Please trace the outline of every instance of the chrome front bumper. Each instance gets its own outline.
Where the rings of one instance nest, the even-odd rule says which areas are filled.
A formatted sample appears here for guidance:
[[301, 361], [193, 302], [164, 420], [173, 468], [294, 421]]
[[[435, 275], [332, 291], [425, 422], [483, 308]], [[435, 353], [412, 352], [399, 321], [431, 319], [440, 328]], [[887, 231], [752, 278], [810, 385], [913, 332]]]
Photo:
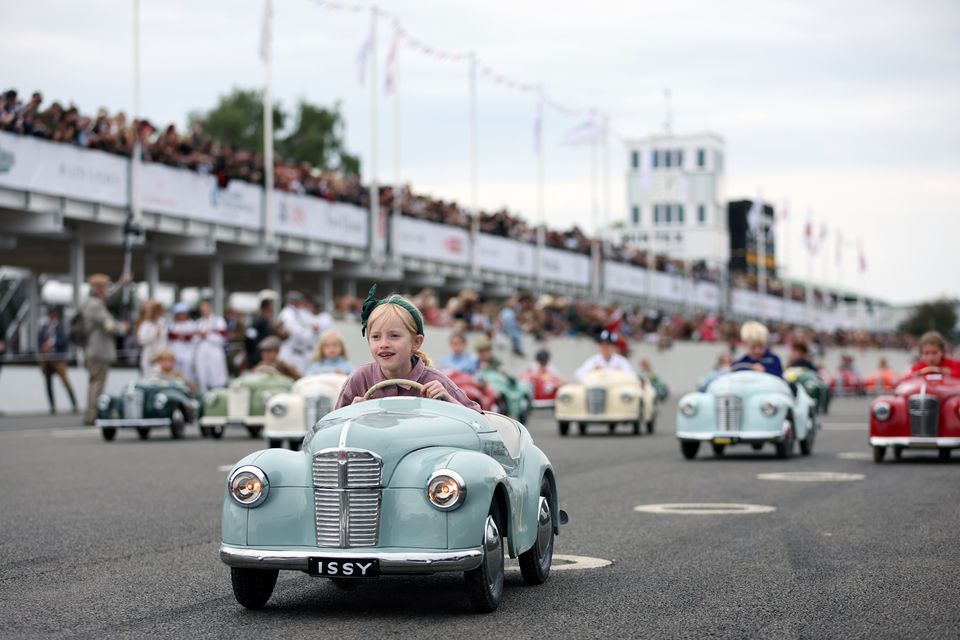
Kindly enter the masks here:
[[127, 427], [131, 428], [138, 427], [161, 427], [170, 426], [171, 422], [170, 418], [134, 419], [129, 419], [117, 418], [115, 419], [99, 419], [95, 420], [95, 426], [98, 427], [122, 428]]
[[765, 442], [781, 440], [784, 436], [784, 431], [771, 431], [701, 432], [677, 431], [677, 437], [681, 440], [688, 440], [711, 441], [717, 439], [730, 439], [733, 443], [740, 442]]
[[231, 418], [223, 416], [218, 416], [214, 417], [208, 416], [200, 418], [200, 426], [255, 426], [264, 426], [266, 420], [265, 416], [248, 416], [241, 418]]
[[928, 447], [953, 448], [960, 447], [960, 438], [954, 437], [934, 437], [907, 436], [903, 437], [870, 437], [869, 441], [872, 446], [892, 446], [915, 447]]
[[379, 561], [381, 574], [427, 574], [452, 571], [458, 572], [471, 570], [480, 566], [483, 554], [481, 547], [445, 551], [429, 552], [411, 550], [395, 551], [372, 550], [364, 548], [314, 548], [299, 550], [278, 550], [238, 547], [220, 544], [220, 558], [228, 566], [240, 568], [273, 569], [308, 571], [310, 558], [375, 559]]

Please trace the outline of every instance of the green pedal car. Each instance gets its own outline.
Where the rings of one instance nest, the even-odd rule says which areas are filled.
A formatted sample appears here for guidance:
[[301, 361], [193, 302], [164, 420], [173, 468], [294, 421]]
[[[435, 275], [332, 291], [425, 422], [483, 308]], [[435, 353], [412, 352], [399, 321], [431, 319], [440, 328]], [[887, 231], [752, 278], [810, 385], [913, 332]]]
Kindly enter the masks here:
[[248, 373], [232, 381], [227, 388], [209, 391], [204, 396], [203, 416], [200, 421], [201, 435], [205, 437], [222, 438], [226, 427], [245, 427], [251, 438], [261, 438], [266, 420], [266, 410], [269, 400], [277, 394], [290, 392], [295, 380], [281, 374], [261, 371]]
[[176, 379], [157, 377], [143, 378], [125, 386], [119, 395], [102, 394], [97, 401], [97, 417], [94, 425], [100, 428], [103, 440], [113, 441], [119, 429], [135, 429], [140, 439], [147, 440], [153, 428], [169, 428], [171, 437], [175, 439], [182, 439], [186, 425], [195, 421], [199, 412], [199, 404], [186, 385]]
[[[342, 585], [386, 575], [463, 572], [467, 595], [476, 611], [495, 611], [501, 599], [504, 579], [504, 554], [518, 558], [523, 578], [529, 584], [543, 584], [551, 570], [555, 537], [567, 516], [560, 509], [553, 467], [522, 424], [499, 414], [482, 414], [456, 404], [430, 399], [400, 396], [362, 402], [331, 412], [310, 429], [299, 452], [280, 448], [260, 450], [241, 459], [228, 474], [222, 513], [221, 560], [230, 566], [234, 595], [240, 604], [253, 610], [264, 606], [271, 596], [280, 570], [298, 571]], [[422, 388], [409, 380], [386, 380], [371, 388], [366, 395], [391, 384]]]

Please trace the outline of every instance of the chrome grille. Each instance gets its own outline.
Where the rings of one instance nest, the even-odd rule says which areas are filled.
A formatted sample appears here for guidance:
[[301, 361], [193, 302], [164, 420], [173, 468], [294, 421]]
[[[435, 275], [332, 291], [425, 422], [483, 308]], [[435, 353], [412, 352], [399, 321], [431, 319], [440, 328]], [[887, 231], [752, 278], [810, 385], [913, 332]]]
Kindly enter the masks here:
[[741, 429], [742, 413], [742, 399], [738, 396], [731, 395], [727, 396], [718, 396], [715, 401], [716, 419], [717, 430], [722, 432], [731, 431], [738, 431]]
[[350, 450], [328, 450], [316, 454], [313, 461], [313, 479], [315, 498], [315, 516], [317, 545], [323, 547], [354, 547], [373, 546], [377, 545], [381, 496], [382, 460], [371, 452]]
[[250, 389], [243, 387], [232, 387], [228, 389], [227, 398], [227, 412], [229, 418], [243, 418], [247, 417], [249, 413], [250, 395]]
[[123, 417], [126, 419], [143, 419], [144, 391], [133, 388], [129, 388], [124, 391], [123, 398]]
[[939, 403], [937, 398], [925, 395], [913, 395], [908, 400], [908, 408], [910, 419], [911, 435], [916, 436], [929, 436], [933, 437], [937, 436], [938, 431]]
[[585, 399], [586, 401], [586, 409], [588, 414], [603, 414], [605, 411], [607, 390], [604, 388], [592, 387], [586, 389]]
[[330, 399], [325, 396], [313, 396], [305, 398], [305, 423], [308, 429], [312, 428], [316, 423], [320, 419], [330, 412], [332, 408]]

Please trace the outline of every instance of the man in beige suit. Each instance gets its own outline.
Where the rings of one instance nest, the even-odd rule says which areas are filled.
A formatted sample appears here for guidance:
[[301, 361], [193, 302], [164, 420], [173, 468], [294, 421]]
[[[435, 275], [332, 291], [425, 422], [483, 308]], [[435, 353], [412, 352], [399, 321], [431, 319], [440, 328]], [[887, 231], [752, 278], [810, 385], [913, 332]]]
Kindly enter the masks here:
[[[125, 335], [130, 327], [126, 321], [117, 321], [108, 311], [105, 302], [110, 292], [110, 278], [103, 274], [93, 274], [88, 279], [90, 289], [88, 297], [80, 304], [80, 312], [83, 318], [86, 341], [84, 349], [85, 361], [89, 374], [88, 394], [85, 410], [84, 421], [86, 425], [93, 425], [96, 417], [97, 409], [97, 399], [103, 392], [109, 368], [116, 358], [115, 337]], [[119, 284], [123, 286], [129, 277], [125, 275]]]

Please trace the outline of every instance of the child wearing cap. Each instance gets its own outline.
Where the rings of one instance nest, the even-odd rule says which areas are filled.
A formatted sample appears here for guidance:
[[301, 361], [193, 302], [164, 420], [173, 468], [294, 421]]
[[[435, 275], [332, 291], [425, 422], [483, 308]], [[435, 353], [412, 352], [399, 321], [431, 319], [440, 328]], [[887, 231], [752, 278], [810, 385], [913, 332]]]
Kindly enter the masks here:
[[748, 365], [756, 371], [769, 373], [779, 377], [783, 376], [783, 368], [780, 358], [771, 352], [768, 347], [769, 331], [761, 322], [749, 321], [743, 324], [740, 334], [742, 343], [746, 349], [746, 354], [732, 363], [733, 368], [739, 365]]
[[365, 393], [374, 385], [387, 379], [405, 379], [424, 385], [421, 390], [394, 385], [383, 388], [374, 393], [371, 399], [398, 396], [420, 396], [456, 403], [480, 412], [480, 406], [469, 399], [459, 387], [444, 374], [431, 366], [431, 360], [421, 349], [424, 339], [423, 319], [419, 311], [406, 299], [398, 295], [392, 295], [382, 299], [375, 298], [376, 288], [374, 284], [363, 304], [361, 315], [361, 332], [366, 338], [374, 361], [359, 367], [345, 382], [337, 403], [337, 408], [362, 401]]
[[176, 360], [174, 352], [168, 348], [162, 348], [153, 355], [153, 362], [155, 366], [154, 374], [160, 377], [177, 381], [187, 386], [192, 394], [196, 394], [197, 390], [196, 385], [186, 379], [176, 368]]
[[295, 366], [279, 357], [279, 353], [281, 346], [281, 342], [279, 338], [275, 336], [268, 336], [259, 343], [259, 350], [260, 360], [256, 367], [252, 368], [252, 373], [277, 373], [295, 380], [299, 379], [302, 374]]
[[620, 370], [636, 376], [636, 372], [628, 360], [618, 352], [619, 335], [614, 332], [604, 330], [598, 338], [598, 353], [588, 359], [575, 371], [574, 378], [578, 381], [582, 381], [584, 377], [592, 371], [601, 370]]

